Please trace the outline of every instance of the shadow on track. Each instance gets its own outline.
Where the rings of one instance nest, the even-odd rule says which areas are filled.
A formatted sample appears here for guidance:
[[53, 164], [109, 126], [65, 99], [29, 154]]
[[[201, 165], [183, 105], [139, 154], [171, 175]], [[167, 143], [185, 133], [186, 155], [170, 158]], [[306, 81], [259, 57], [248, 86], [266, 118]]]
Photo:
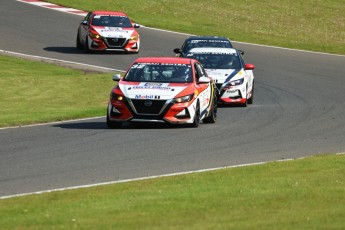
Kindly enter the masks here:
[[78, 49], [75, 47], [45, 47], [44, 50], [50, 52], [54, 52], [68, 54], [99, 54], [106, 55], [104, 54], [112, 55], [110, 54], [125, 55], [129, 55], [132, 53], [128, 53], [123, 51], [91, 51], [88, 53], [87, 53], [83, 50]]
[[163, 123], [131, 123], [127, 122], [123, 124], [121, 128], [115, 129], [109, 129], [106, 124], [106, 122], [75, 122], [71, 123], [68, 123], [56, 124], [52, 126], [54, 127], [66, 129], [78, 129], [95, 130], [106, 129], [115, 131], [119, 130], [136, 129], [166, 129], [185, 128], [190, 128], [182, 125], [171, 125]]

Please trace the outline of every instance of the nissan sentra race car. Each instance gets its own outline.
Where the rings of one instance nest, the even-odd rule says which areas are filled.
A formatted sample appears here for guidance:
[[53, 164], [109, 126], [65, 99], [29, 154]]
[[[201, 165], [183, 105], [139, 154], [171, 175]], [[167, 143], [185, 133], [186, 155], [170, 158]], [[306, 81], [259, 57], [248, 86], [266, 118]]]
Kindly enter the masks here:
[[111, 91], [107, 111], [107, 125], [111, 128], [117, 128], [121, 126], [123, 122], [158, 122], [172, 124], [186, 124], [192, 127], [198, 127], [201, 120], [204, 123], [215, 123], [217, 116], [217, 95], [215, 91], [215, 85], [211, 78], [210, 79], [202, 66], [197, 60], [187, 58], [167, 57], [146, 57], [136, 59], [121, 79], [119, 74], [114, 75], [113, 80], [119, 82]]
[[182, 48], [176, 48], [173, 50], [176, 54], [176, 56], [184, 56], [187, 52], [193, 48], [202, 47], [212, 47], [229, 48], [233, 48], [233, 46], [231, 42], [228, 38], [224, 37], [212, 36], [189, 36], [183, 43], [181, 47]]
[[214, 79], [219, 92], [218, 102], [221, 104], [238, 104], [244, 106], [246, 106], [253, 103], [254, 95], [254, 80], [253, 69], [256, 67], [252, 64], [246, 64], [240, 52], [242, 51], [231, 48], [193, 48], [184, 56], [190, 58], [194, 58], [201, 62], [209, 76]]
[[103, 51], [107, 50], [118, 51], [124, 51], [134, 53], [138, 53], [140, 46], [140, 38], [138, 33], [135, 28], [139, 28], [141, 25], [132, 22], [126, 14], [122, 12], [104, 11], [92, 11], [87, 14], [81, 23], [78, 28], [76, 43], [77, 48], [82, 49], [83, 47], [85, 51], [88, 52], [92, 50]]

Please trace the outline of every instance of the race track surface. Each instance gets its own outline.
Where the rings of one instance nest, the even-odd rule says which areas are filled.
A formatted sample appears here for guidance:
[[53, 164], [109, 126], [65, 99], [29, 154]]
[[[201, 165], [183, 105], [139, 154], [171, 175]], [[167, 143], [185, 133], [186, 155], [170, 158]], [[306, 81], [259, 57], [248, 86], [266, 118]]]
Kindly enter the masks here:
[[[255, 64], [255, 96], [254, 103], [246, 108], [234, 107], [223, 107], [218, 110], [218, 120], [216, 124], [201, 124], [198, 129], [180, 127], [172, 128], [162, 125], [130, 124], [119, 130], [110, 130], [106, 128], [105, 117], [86, 120], [0, 130], [0, 196], [111, 181], [241, 164], [302, 157], [322, 153], [345, 152], [345, 56], [330, 55], [297, 51], [245, 44], [234, 42], [235, 47], [244, 50], [247, 62]], [[125, 70], [134, 59], [140, 56], [174, 56], [173, 49], [180, 46], [187, 35], [166, 32], [143, 28], [139, 29], [142, 41], [140, 54], [134, 55], [113, 53], [109, 54], [86, 54], [75, 48], [76, 31], [82, 17], [42, 8], [11, 0], [1, 0], [0, 29], [2, 33], [0, 41], [0, 50], [4, 50]]]

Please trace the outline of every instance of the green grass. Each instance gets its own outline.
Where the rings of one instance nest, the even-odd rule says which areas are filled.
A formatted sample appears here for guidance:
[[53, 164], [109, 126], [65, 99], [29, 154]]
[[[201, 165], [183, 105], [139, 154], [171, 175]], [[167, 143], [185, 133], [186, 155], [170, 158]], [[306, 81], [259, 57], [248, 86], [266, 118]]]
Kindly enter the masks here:
[[203, 173], [196, 173], [184, 175], [94, 187], [86, 189], [69, 190], [0, 200], [0, 229], [160, 229], [293, 229], [345, 229], [345, 198], [345, 155], [322, 155], [314, 157], [292, 161], [266, 163], [266, 164], [248, 167], [231, 168]]
[[293, 0], [289, 1], [283, 0], [262, 0], [258, 1], [252, 0], [211, 0], [207, 1], [193, 0], [146, 0], [122, 1], [104, 0], [100, 1], [88, 0], [47, 0], [50, 2], [88, 11], [101, 9], [108, 10], [124, 11], [135, 21], [146, 26], [165, 29], [199, 35], [212, 35], [225, 36], [233, 40], [237, 41], [315, 51], [338, 54], [345, 54], [345, 2], [341, 0]]
[[98, 116], [105, 116], [107, 103], [111, 88], [116, 84], [111, 79], [112, 74], [106, 74], [86, 73], [82, 71], [65, 68], [45, 63], [14, 58], [0, 55], [0, 67], [1, 71], [0, 80], [1, 89], [0, 92], [0, 106], [1, 110], [0, 117], [0, 127], [37, 123]]

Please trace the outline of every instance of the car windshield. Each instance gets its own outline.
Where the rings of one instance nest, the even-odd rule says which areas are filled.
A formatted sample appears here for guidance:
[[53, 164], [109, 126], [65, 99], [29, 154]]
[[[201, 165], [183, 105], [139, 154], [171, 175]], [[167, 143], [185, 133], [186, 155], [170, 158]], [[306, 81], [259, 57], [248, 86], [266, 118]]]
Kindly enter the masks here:
[[239, 58], [237, 54], [238, 53], [232, 54], [212, 53], [189, 53], [188, 52], [187, 57], [196, 59], [197, 60], [201, 62], [205, 69], [241, 69], [240, 59]]
[[187, 40], [183, 46], [182, 49], [184, 53], [185, 53], [192, 49], [192, 48], [201, 47], [209, 47], [228, 48], [233, 48], [231, 43], [227, 40], [221, 40], [203, 39], [195, 39], [191, 40]]
[[173, 83], [188, 83], [193, 81], [192, 76], [192, 70], [190, 65], [180, 64], [153, 63], [134, 63], [124, 78], [125, 81], [146, 82], [152, 82]]
[[130, 22], [129, 18], [125, 17], [126, 16], [108, 15], [95, 15], [92, 20], [92, 25], [95, 26], [115, 27], [131, 28], [132, 26], [131, 22]]

